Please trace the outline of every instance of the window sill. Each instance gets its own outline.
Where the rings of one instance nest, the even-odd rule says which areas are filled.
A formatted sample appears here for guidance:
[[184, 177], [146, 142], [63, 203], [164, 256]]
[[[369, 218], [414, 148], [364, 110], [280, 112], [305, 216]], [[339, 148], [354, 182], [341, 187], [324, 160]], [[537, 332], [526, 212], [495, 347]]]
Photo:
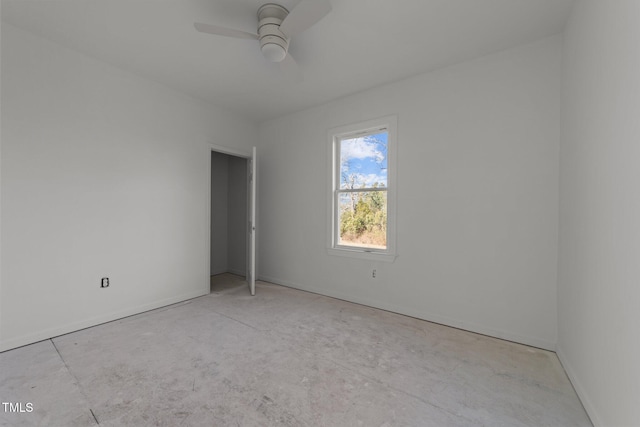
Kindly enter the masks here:
[[359, 249], [328, 248], [327, 249], [327, 253], [330, 255], [347, 257], [372, 261], [394, 262], [398, 255], [393, 254], [376, 252], [370, 252]]

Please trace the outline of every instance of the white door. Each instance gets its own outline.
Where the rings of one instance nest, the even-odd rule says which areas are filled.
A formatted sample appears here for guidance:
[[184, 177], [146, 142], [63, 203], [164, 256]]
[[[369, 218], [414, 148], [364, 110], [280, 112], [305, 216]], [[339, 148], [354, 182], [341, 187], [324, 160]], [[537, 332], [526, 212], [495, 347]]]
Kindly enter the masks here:
[[255, 295], [256, 254], [256, 179], [257, 181], [256, 166], [257, 161], [256, 152], [256, 147], [253, 147], [252, 152], [252, 156], [250, 160], [249, 171], [249, 225], [249, 249], [248, 270], [247, 279], [251, 295]]

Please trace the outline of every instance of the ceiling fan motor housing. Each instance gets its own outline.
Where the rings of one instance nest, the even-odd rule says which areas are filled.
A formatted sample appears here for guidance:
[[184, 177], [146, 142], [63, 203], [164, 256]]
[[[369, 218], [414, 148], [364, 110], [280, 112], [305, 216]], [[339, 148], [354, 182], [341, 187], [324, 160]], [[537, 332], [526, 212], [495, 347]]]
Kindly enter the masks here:
[[290, 12], [280, 5], [274, 4], [264, 4], [258, 11], [258, 33], [261, 50], [266, 59], [273, 62], [279, 62], [283, 60], [288, 52], [289, 42], [289, 38], [279, 30], [282, 22]]

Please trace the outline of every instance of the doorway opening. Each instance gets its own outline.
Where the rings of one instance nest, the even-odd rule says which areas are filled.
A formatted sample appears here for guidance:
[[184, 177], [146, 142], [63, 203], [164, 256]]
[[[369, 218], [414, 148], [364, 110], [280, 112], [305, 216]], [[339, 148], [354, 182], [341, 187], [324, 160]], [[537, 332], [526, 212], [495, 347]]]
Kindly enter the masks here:
[[249, 197], [249, 187], [247, 172], [249, 159], [216, 151], [211, 151], [211, 176], [210, 263], [210, 292], [215, 293], [246, 286], [247, 282], [249, 237], [248, 227]]

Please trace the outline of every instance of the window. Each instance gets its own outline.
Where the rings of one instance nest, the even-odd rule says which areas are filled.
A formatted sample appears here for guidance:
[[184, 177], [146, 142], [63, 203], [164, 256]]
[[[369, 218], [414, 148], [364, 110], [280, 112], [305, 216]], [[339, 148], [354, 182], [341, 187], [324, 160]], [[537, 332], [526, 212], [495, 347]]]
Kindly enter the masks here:
[[395, 259], [395, 175], [396, 117], [388, 117], [381, 119], [335, 129], [329, 132], [331, 164], [330, 241], [329, 250], [331, 254], [392, 261]]

